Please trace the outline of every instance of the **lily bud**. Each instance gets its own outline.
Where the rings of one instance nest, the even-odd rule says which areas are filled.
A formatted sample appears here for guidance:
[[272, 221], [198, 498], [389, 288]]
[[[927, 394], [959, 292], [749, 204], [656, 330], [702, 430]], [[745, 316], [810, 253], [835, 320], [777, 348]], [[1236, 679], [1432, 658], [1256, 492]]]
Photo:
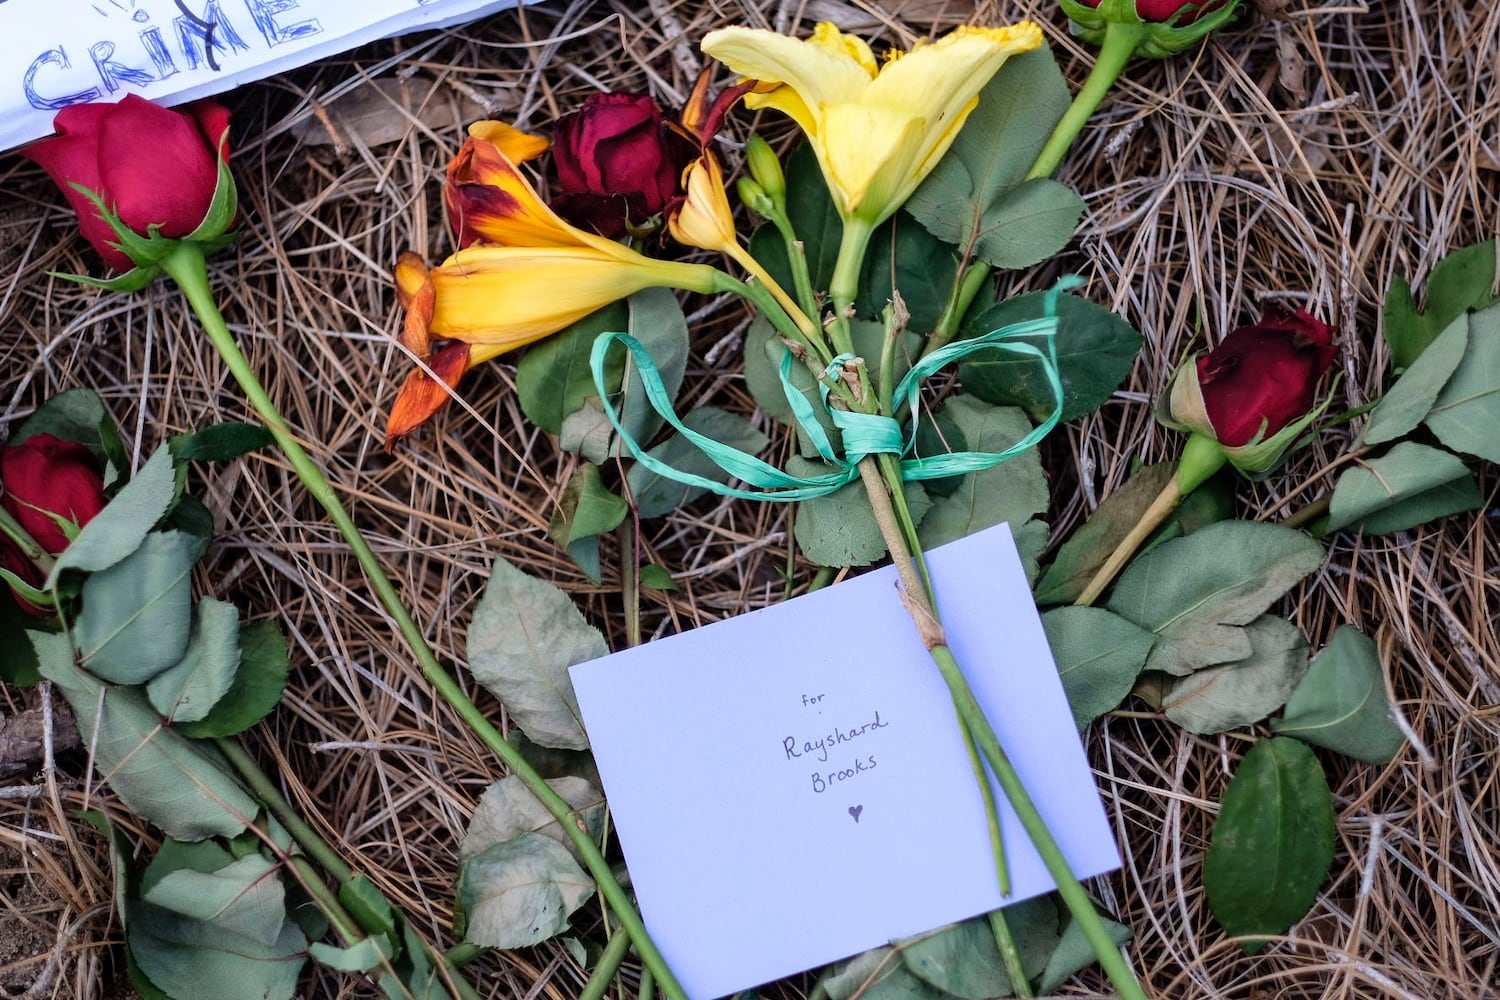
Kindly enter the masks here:
[[736, 190], [739, 197], [749, 210], [761, 218], [772, 218], [778, 207], [761, 185], [749, 177], [741, 177], [736, 182]]
[[785, 179], [781, 164], [774, 151], [766, 141], [757, 135], [752, 135], [746, 145], [745, 156], [746, 166], [751, 177], [763, 192], [775, 205], [784, 206], [786, 190]]

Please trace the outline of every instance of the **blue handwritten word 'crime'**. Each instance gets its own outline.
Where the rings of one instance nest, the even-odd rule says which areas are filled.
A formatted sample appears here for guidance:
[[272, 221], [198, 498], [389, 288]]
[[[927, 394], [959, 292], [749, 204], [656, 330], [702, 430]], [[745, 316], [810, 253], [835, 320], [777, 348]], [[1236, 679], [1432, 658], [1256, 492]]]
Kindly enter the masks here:
[[[317, 18], [296, 19], [297, 0], [241, 0], [245, 13], [235, 4], [232, 19], [221, 0], [206, 0], [200, 13], [178, 0], [182, 14], [172, 18], [170, 24], [155, 24], [138, 9], [125, 29], [134, 33], [124, 38], [103, 39], [88, 45], [86, 57], [79, 56], [61, 43], [33, 59], [24, 73], [23, 90], [31, 107], [41, 110], [57, 110], [70, 105], [97, 100], [126, 86], [143, 87], [203, 65], [219, 69], [217, 56], [249, 51], [252, 47], [248, 37], [269, 49], [321, 33], [324, 29]], [[78, 73], [71, 73], [76, 57], [80, 68], [92, 64], [93, 72], [88, 86], [68, 92], [70, 77], [76, 87]], [[236, 21], [254, 23], [254, 32], [236, 27]]]

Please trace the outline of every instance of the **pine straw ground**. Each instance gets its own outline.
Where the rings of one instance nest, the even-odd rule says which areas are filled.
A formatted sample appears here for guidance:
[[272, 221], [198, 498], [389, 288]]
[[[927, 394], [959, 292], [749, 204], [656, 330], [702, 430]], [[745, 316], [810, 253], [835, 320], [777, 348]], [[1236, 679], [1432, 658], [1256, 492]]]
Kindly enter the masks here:
[[[730, 22], [806, 31], [818, 17], [900, 43], [959, 22], [1039, 17], [1075, 86], [1090, 63], [1049, 2], [774, 0], [559, 0], [446, 33], [397, 39], [231, 94], [245, 225], [237, 248], [214, 261], [215, 282], [232, 324], [292, 427], [330, 472], [441, 655], [462, 665], [466, 622], [496, 554], [559, 583], [618, 645], [625, 633], [613, 551], [602, 587], [591, 586], [545, 537], [546, 520], [574, 462], [518, 413], [512, 358], [487, 366], [464, 385], [470, 415], [455, 408], [387, 457], [379, 447], [385, 411], [409, 363], [391, 341], [399, 323], [388, 273], [399, 251], [446, 252], [438, 180], [466, 121], [484, 109], [538, 128], [600, 86], [651, 91], [667, 105], [682, 99], [699, 62], [692, 40]], [[1328, 5], [1273, 0], [1283, 19], [1259, 15], [1173, 62], [1133, 67], [1063, 168], [1091, 209], [1073, 246], [1045, 272], [1007, 276], [1002, 291], [1043, 287], [1061, 270], [1089, 277], [1088, 295], [1128, 316], [1148, 340], [1127, 386], [1098, 414], [1056, 433], [1046, 448], [1059, 539], [1125, 477], [1130, 461], [1171, 458], [1180, 442], [1152, 423], [1148, 401], [1187, 348], [1217, 339], [1270, 300], [1303, 305], [1337, 325], [1344, 349], [1339, 404], [1360, 405], [1378, 391], [1386, 352], [1378, 337], [1378, 306], [1392, 271], [1422, 278], [1445, 250], [1494, 234], [1500, 211], [1496, 69], [1500, 12], [1461, 0]], [[1377, 636], [1412, 744], [1383, 769], [1327, 757], [1338, 813], [1338, 859], [1311, 915], [1259, 957], [1245, 957], [1208, 916], [1200, 865], [1218, 801], [1242, 742], [1194, 737], [1156, 718], [1106, 718], [1087, 737], [1099, 785], [1128, 862], [1094, 889], [1136, 935], [1130, 950], [1154, 997], [1493, 997], [1500, 974], [1500, 639], [1500, 544], [1493, 515], [1467, 515], [1389, 538], [1335, 537], [1327, 564], [1285, 608], [1318, 646], [1343, 622]], [[222, 538], [196, 585], [283, 625], [293, 644], [293, 679], [282, 707], [247, 742], [319, 830], [435, 938], [449, 939], [457, 837], [498, 765], [419, 676], [337, 536], [277, 455], [266, 453], [208, 472], [200, 490], [222, 519]], [[12, 428], [50, 393], [81, 385], [99, 390], [142, 455], [168, 434], [249, 413], [217, 358], [166, 286], [133, 297], [96, 293], [46, 276], [97, 267], [37, 169], [5, 156], [0, 210], [0, 426]], [[12, 995], [90, 997], [125, 995], [103, 841], [73, 813], [106, 800], [76, 755], [0, 791], [0, 980]], [[681, 591], [649, 594], [642, 611], [646, 636], [671, 633], [779, 601], [790, 547], [782, 508], [708, 500], [644, 529], [649, 558], [675, 570]], [[736, 362], [745, 318], [734, 303], [692, 303], [700, 310], [685, 406], [711, 402], [751, 413]], [[577, 997], [584, 974], [559, 945], [488, 956], [469, 969], [490, 997]], [[1349, 434], [1332, 432], [1269, 484], [1240, 488], [1243, 515], [1275, 520], [1324, 494]], [[392, 87], [381, 136], [326, 105], [339, 93], [368, 99], [376, 81]], [[308, 997], [368, 995], [353, 978], [319, 974], [304, 981]], [[44, 692], [4, 690], [3, 713], [41, 704]], [[1063, 991], [1089, 997], [1103, 988], [1091, 970]], [[769, 988], [768, 996], [804, 997], [806, 977]], [[597, 937], [599, 911], [591, 907], [575, 923]], [[1500, 482], [1491, 466], [1480, 479], [1491, 500]], [[479, 691], [479, 703], [503, 722], [501, 706]], [[813, 568], [798, 560], [794, 578], [804, 588]], [[715, 817], [687, 817], [712, 838]]]

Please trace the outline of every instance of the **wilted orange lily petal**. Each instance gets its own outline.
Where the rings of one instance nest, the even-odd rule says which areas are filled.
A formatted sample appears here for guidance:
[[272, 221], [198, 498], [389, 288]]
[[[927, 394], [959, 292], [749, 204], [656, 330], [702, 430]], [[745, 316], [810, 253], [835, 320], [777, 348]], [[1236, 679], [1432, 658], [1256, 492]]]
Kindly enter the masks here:
[[394, 273], [400, 305], [407, 311], [400, 340], [407, 348], [419, 357], [426, 358], [431, 352], [430, 335], [429, 331], [435, 302], [435, 294], [429, 275], [429, 270], [421, 255], [408, 251], [400, 256]]
[[426, 361], [438, 379], [434, 379], [421, 369], [414, 370], [407, 377], [392, 407], [386, 428], [385, 451], [391, 451], [396, 440], [409, 433], [427, 420], [447, 403], [462, 377], [471, 366], [471, 346], [465, 343], [455, 342], [445, 346]]

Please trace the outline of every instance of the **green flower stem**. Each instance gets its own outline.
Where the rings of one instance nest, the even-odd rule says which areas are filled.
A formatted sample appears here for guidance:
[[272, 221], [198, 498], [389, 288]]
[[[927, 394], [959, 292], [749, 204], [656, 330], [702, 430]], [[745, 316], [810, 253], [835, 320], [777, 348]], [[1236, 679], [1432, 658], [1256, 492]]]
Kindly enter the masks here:
[[640, 613], [640, 550], [635, 520], [637, 509], [633, 506], [616, 530], [621, 564], [621, 589], [624, 608], [627, 646], [632, 648], [640, 645], [642, 641]]
[[997, 909], [986, 915], [1000, 952], [1011, 986], [1013, 996], [1020, 998], [1029, 998], [1034, 997], [1029, 980], [1026, 975], [1015, 940], [1003, 909]]
[[797, 298], [805, 314], [815, 318], [819, 311], [816, 293], [813, 288], [804, 245], [797, 235], [794, 226], [780, 206], [774, 212], [765, 216], [777, 229], [783, 240], [791, 269]]
[[[868, 458], [860, 463], [873, 511], [907, 593], [905, 599], [917, 629], [951, 692], [961, 725], [969, 731], [1020, 822], [1054, 880], [1063, 899], [1122, 1000], [1147, 1000], [1129, 965], [1109, 935], [1083, 887], [1070, 868], [973, 693], [945, 637], [913, 563], [926, 565], [920, 546], [909, 547], [890, 506], [886, 483], [877, 481], [872, 461]], [[893, 490], [899, 493], [899, 479]]]
[[1091, 606], [1124, 567], [1139, 547], [1165, 520], [1185, 497], [1211, 478], [1227, 462], [1227, 456], [1218, 442], [1204, 435], [1193, 433], [1188, 436], [1176, 473], [1092, 577], [1074, 604], [1081, 606]]
[[630, 946], [629, 934], [617, 931], [610, 940], [579, 996], [578, 1000], [602, 1000], [619, 970]]
[[[1001, 899], [1010, 898], [1012, 888], [996, 800], [983, 760], [970, 730], [966, 725], [960, 725], [965, 746], [984, 804], [992, 853]], [[1025, 998], [1033, 996], [1016, 943], [1003, 909], [996, 909], [988, 914], [989, 925], [1015, 996]]]
[[853, 217], [844, 219], [840, 247], [829, 290], [834, 312], [833, 321], [828, 330], [837, 354], [855, 354], [849, 324], [849, 315], [858, 294], [859, 280], [869, 242], [873, 235], [874, 227], [863, 219]]
[[641, 969], [638, 991], [638, 997], [642, 1000], [654, 1000], [655, 988], [654, 979], [648, 966]]
[[537, 797], [578, 849], [603, 896], [616, 913], [645, 964], [651, 966], [664, 991], [675, 1000], [686, 1000], [685, 993], [647, 932], [627, 893], [620, 885], [597, 844], [589, 836], [583, 818], [566, 803], [508, 742], [439, 662], [372, 551], [325, 476], [290, 431], [228, 329], [211, 292], [202, 250], [185, 242], [159, 263], [181, 288], [220, 355], [302, 481], [337, 526], [365, 572], [371, 586], [403, 635], [427, 680], [472, 730]]
[[1120, 572], [1139, 547], [1165, 520], [1183, 499], [1184, 495], [1175, 475], [1152, 502], [1136, 524], [1119, 543], [1089, 581], [1074, 603], [1079, 606], [1091, 606]]
[[1331, 502], [1331, 493], [1325, 495], [1289, 515], [1281, 523], [1284, 527], [1298, 529], [1308, 525], [1322, 517], [1328, 514]]
[[[260, 803], [266, 807], [303, 851], [341, 886], [355, 880], [356, 874], [343, 860], [302, 818], [239, 742], [230, 738], [216, 738], [213, 743], [240, 775]], [[383, 933], [381, 928], [360, 926], [357, 920], [348, 913], [304, 857], [293, 857], [292, 861], [299, 881], [316, 903], [345, 944], [350, 945], [370, 934]], [[422, 937], [417, 936], [430, 962], [440, 967], [448, 966], [443, 978], [466, 1000], [478, 1000], [477, 991], [460, 975], [444, 955]]]
[[1052, 176], [1083, 128], [1146, 36], [1145, 25], [1109, 22], [1093, 68], [1079, 92], [1052, 133], [1027, 176], [1027, 180]]
[[990, 266], [982, 261], [974, 260], [956, 277], [952, 291], [937, 325], [922, 351], [924, 356], [947, 345], [957, 334], [962, 319], [992, 273]]
[[14, 542], [26, 558], [46, 576], [50, 576], [55, 560], [26, 530], [10, 513], [0, 507], [0, 531]]
[[930, 652], [953, 693], [961, 717], [969, 725], [984, 756], [1009, 803], [1055, 882], [1060, 895], [1091, 946], [1097, 959], [1122, 1000], [1148, 1000], [1130, 966], [1109, 934], [1082, 885], [1074, 874], [977, 702], [950, 648], [944, 642], [932, 647]]

